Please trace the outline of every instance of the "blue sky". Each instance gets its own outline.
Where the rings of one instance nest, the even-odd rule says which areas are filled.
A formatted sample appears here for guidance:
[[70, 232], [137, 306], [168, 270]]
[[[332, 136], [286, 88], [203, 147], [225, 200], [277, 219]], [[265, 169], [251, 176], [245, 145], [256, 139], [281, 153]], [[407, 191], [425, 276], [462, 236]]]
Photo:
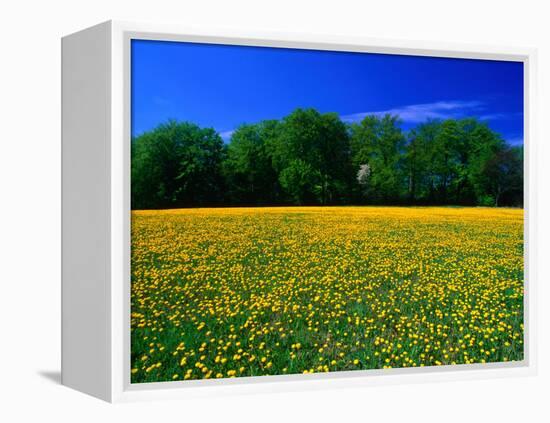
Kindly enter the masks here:
[[359, 121], [364, 115], [391, 113], [401, 115], [405, 131], [428, 118], [457, 118], [475, 116], [485, 121], [512, 144], [523, 144], [523, 65], [519, 62], [510, 62], [324, 51], [184, 43], [179, 42], [132, 40], [132, 135], [138, 135], [171, 118], [193, 122], [204, 127], [214, 127], [226, 141], [234, 129], [244, 123], [253, 123], [266, 119], [280, 119], [298, 107], [313, 107], [322, 112], [336, 112], [347, 122]]

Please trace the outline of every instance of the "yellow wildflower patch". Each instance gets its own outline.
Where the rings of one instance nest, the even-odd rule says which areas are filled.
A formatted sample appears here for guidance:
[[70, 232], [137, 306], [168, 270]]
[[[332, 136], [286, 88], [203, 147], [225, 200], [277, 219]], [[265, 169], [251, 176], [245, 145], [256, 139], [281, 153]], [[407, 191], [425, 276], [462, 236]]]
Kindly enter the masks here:
[[179, 209], [132, 212], [131, 313], [132, 347], [132, 383], [177, 380], [248, 376], [512, 361], [523, 359], [523, 209], [375, 207], [278, 207], [270, 208]]

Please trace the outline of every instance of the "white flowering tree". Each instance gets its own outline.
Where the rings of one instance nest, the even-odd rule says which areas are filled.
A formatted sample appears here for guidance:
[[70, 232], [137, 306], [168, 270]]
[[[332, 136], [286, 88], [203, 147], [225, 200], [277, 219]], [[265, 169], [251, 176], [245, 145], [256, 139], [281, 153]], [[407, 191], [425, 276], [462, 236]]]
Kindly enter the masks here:
[[369, 164], [361, 164], [357, 173], [357, 177], [356, 177], [358, 184], [364, 188], [367, 186], [369, 177], [370, 177], [371, 171]]

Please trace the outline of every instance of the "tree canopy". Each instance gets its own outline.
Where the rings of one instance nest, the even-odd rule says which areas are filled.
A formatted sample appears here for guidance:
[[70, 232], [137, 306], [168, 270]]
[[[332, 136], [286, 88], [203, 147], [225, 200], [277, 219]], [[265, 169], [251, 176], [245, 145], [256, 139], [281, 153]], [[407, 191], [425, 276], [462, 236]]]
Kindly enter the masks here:
[[201, 127], [189, 122], [169, 121], [133, 139], [131, 163], [132, 208], [138, 209], [213, 206], [294, 204], [298, 205], [367, 204], [523, 206], [523, 148], [509, 145], [485, 123], [475, 118], [426, 121], [407, 131], [403, 131], [399, 115], [367, 116], [359, 123], [345, 124], [336, 113], [321, 113], [314, 109], [297, 109], [282, 119], [242, 125], [235, 130], [226, 145], [214, 129]]
[[221, 175], [221, 168], [224, 155], [224, 146], [220, 135], [210, 128], [201, 128], [191, 123], [170, 121], [142, 135], [132, 141], [131, 163], [132, 208], [166, 208], [184, 206], [188, 204], [198, 205], [215, 203], [223, 200], [223, 179]]

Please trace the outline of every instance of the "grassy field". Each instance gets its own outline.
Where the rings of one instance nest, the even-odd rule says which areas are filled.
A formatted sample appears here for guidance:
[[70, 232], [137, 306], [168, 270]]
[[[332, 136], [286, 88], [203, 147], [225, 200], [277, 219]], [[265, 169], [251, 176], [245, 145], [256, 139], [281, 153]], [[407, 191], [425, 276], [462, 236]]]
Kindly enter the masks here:
[[131, 378], [133, 383], [176, 380], [458, 364], [523, 360], [523, 210], [516, 209], [451, 208], [297, 207], [285, 208], [192, 209], [132, 212]]

